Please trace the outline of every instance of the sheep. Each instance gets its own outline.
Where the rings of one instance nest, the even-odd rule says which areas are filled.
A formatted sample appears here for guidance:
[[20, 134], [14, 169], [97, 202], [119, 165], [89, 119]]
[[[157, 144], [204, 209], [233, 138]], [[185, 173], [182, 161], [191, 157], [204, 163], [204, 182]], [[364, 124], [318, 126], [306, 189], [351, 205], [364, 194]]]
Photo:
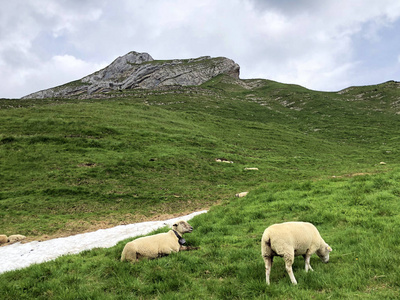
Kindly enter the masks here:
[[229, 163], [233, 163], [233, 161], [230, 161], [226, 159], [222, 158], [216, 158], [215, 161], [218, 162]]
[[8, 238], [8, 242], [11, 243], [17, 242], [22, 240], [26, 239], [26, 236], [18, 234], [14, 235], [10, 235]]
[[235, 196], [241, 198], [241, 197], [245, 197], [248, 193], [249, 192], [242, 192], [235, 194]]
[[0, 245], [8, 242], [8, 238], [7, 235], [0, 235]]
[[121, 261], [137, 262], [141, 257], [146, 257], [151, 259], [168, 255], [172, 252], [186, 251], [191, 249], [193, 249], [182, 245], [184, 245], [186, 241], [182, 237], [183, 234], [192, 232], [193, 228], [190, 224], [183, 220], [181, 220], [173, 225], [171, 230], [166, 233], [162, 233], [137, 239], [127, 243], [122, 252]]
[[274, 256], [280, 256], [284, 258], [286, 270], [288, 273], [292, 283], [296, 286], [297, 282], [293, 273], [292, 266], [295, 256], [303, 255], [305, 262], [305, 269], [307, 273], [309, 270], [313, 271], [313, 270], [310, 264], [310, 258], [312, 254], [316, 253], [325, 264], [329, 261], [329, 253], [333, 250], [321, 237], [317, 229], [313, 224], [305, 222], [285, 222], [287, 223], [276, 224], [272, 225], [265, 230], [262, 236], [261, 245], [261, 253], [265, 263], [266, 277], [266, 283], [270, 285], [270, 273]]

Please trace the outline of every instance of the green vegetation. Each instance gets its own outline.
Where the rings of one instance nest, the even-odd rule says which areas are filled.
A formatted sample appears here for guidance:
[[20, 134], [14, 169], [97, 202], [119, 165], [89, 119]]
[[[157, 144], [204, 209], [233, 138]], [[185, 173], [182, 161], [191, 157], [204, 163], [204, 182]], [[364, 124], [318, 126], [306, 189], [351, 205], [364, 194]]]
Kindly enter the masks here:
[[[221, 75], [200, 87], [177, 88], [154, 91], [133, 90], [114, 94], [114, 98], [83, 100], [70, 99], [20, 100], [0, 100], [0, 234], [24, 234], [31, 238], [66, 235], [96, 228], [135, 222], [160, 216], [210, 208], [209, 213], [197, 217], [190, 222], [196, 228], [185, 240], [201, 249], [133, 265], [118, 261], [125, 241], [110, 249], [98, 249], [60, 258], [54, 261], [0, 275], [0, 289], [4, 299], [137, 299], [146, 298], [169, 299], [310, 299], [399, 298], [400, 250], [398, 244], [400, 180], [398, 121], [398, 84], [391, 82], [371, 87], [355, 87], [336, 93], [325, 93], [265, 80], [239, 81]], [[315, 224], [323, 237], [333, 248], [330, 263], [325, 265], [315, 256], [310, 260], [315, 272], [305, 273], [303, 259], [296, 258], [294, 270], [299, 286], [291, 286], [282, 259], [276, 257], [271, 276], [271, 286], [265, 286], [264, 264], [260, 254], [260, 241], [263, 230], [271, 224], [290, 220], [310, 221]], [[246, 198], [235, 198], [234, 193], [250, 191]], [[231, 160], [233, 164], [217, 163], [215, 157]], [[258, 167], [260, 171], [245, 171], [244, 167]]]

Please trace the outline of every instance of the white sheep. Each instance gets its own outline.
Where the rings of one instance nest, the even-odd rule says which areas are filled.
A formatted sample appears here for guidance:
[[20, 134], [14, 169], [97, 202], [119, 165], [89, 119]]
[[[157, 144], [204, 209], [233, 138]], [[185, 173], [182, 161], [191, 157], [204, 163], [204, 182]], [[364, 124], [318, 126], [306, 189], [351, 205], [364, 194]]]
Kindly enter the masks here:
[[285, 266], [288, 273], [293, 284], [298, 284], [293, 273], [292, 266], [295, 256], [303, 255], [305, 262], [305, 271], [313, 270], [310, 264], [310, 256], [315, 253], [320, 257], [323, 262], [327, 263], [329, 260], [329, 253], [333, 250], [321, 237], [317, 229], [313, 224], [305, 222], [286, 222], [288, 223], [275, 224], [270, 226], [264, 231], [261, 242], [261, 250], [262, 256], [265, 262], [266, 278], [266, 283], [270, 285], [270, 273], [274, 256], [280, 256], [284, 258], [285, 262]]
[[8, 242], [11, 243], [12, 243], [24, 240], [25, 238], [26, 240], [26, 236], [18, 234], [14, 235], [10, 235], [8, 238]]
[[247, 192], [242, 192], [235, 194], [235, 196], [240, 198], [243, 197], [248, 196], [246, 195], [250, 192], [245, 191]]
[[126, 261], [137, 262], [141, 257], [155, 258], [168, 255], [172, 252], [176, 252], [188, 250], [190, 249], [184, 245], [185, 241], [182, 237], [183, 233], [191, 233], [194, 228], [182, 219], [173, 225], [171, 230], [166, 233], [162, 233], [137, 239], [127, 243], [122, 252], [121, 261]]
[[226, 159], [222, 158], [216, 158], [215, 160], [216, 162], [231, 163], [232, 165], [233, 161], [230, 161]]
[[8, 242], [8, 238], [7, 235], [0, 235], [0, 245]]

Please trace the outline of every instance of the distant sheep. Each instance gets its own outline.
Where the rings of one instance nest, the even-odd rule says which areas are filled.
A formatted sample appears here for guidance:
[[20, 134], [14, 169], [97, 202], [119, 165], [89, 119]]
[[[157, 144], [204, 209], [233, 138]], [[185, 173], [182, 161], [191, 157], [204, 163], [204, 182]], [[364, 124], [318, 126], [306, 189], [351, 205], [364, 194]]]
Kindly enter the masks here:
[[182, 237], [183, 233], [191, 233], [194, 228], [185, 221], [181, 220], [173, 225], [171, 230], [166, 233], [162, 233], [137, 239], [127, 243], [122, 252], [121, 261], [125, 261], [137, 262], [141, 257], [154, 258], [168, 255], [172, 252], [176, 252], [188, 250], [190, 249], [182, 244], [186, 243]]
[[260, 170], [256, 167], [247, 167], [243, 170]]
[[233, 163], [233, 161], [230, 161], [226, 159], [222, 158], [216, 158], [215, 161], [218, 162], [229, 163]]
[[249, 192], [242, 192], [235, 194], [235, 196], [241, 198], [241, 197], [245, 197], [248, 193]]
[[14, 243], [26, 239], [26, 237], [22, 235], [18, 234], [14, 235], [11, 235], [7, 237], [7, 235], [0, 235], [0, 246], [1, 244], [10, 243]]
[[8, 242], [11, 243], [12, 243], [24, 240], [25, 238], [26, 240], [26, 236], [18, 234], [14, 235], [12, 235], [8, 237]]
[[0, 245], [8, 242], [8, 238], [7, 235], [0, 235]]
[[305, 271], [313, 270], [310, 264], [310, 256], [315, 253], [320, 257], [323, 262], [327, 263], [329, 260], [329, 253], [333, 250], [321, 237], [317, 229], [313, 224], [304, 222], [286, 222], [288, 223], [275, 224], [270, 226], [264, 231], [261, 242], [261, 250], [262, 256], [265, 262], [266, 278], [266, 283], [270, 285], [270, 273], [274, 256], [280, 256], [284, 258], [287, 271], [293, 284], [298, 284], [293, 273], [292, 266], [295, 256], [303, 255], [305, 262]]

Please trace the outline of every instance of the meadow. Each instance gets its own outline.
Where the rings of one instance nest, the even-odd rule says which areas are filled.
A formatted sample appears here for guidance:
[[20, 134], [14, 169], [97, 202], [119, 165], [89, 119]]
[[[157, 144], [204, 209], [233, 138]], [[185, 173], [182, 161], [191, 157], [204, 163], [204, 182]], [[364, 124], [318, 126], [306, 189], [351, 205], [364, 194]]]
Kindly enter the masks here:
[[[6, 234], [20, 233], [32, 240], [68, 235], [100, 228], [181, 214], [207, 208], [209, 213], [195, 217], [190, 223], [196, 228], [185, 240], [199, 249], [137, 264], [121, 263], [119, 257], [126, 240], [109, 249], [97, 249], [59, 258], [54, 261], [0, 275], [0, 290], [5, 299], [279, 299], [338, 299], [376, 298], [395, 299], [399, 297], [400, 272], [398, 268], [400, 249], [398, 245], [400, 178], [397, 101], [399, 93], [395, 82], [367, 87], [355, 87], [336, 93], [319, 92], [266, 80], [247, 80], [239, 82], [220, 76], [199, 87], [176, 88], [154, 91], [131, 91], [113, 94], [101, 99], [0, 100], [0, 186], [0, 232]], [[260, 241], [263, 230], [272, 223], [299, 220], [313, 222], [333, 249], [330, 262], [324, 265], [315, 255], [310, 259], [315, 272], [305, 273], [303, 258], [297, 258], [293, 266], [299, 286], [291, 286], [281, 258], [274, 259], [270, 286], [266, 286], [263, 260], [260, 253]], [[235, 192], [250, 191], [246, 198], [234, 198]], [[217, 163], [215, 158], [229, 159], [233, 164]], [[245, 167], [258, 167], [259, 171], [246, 171]]]

